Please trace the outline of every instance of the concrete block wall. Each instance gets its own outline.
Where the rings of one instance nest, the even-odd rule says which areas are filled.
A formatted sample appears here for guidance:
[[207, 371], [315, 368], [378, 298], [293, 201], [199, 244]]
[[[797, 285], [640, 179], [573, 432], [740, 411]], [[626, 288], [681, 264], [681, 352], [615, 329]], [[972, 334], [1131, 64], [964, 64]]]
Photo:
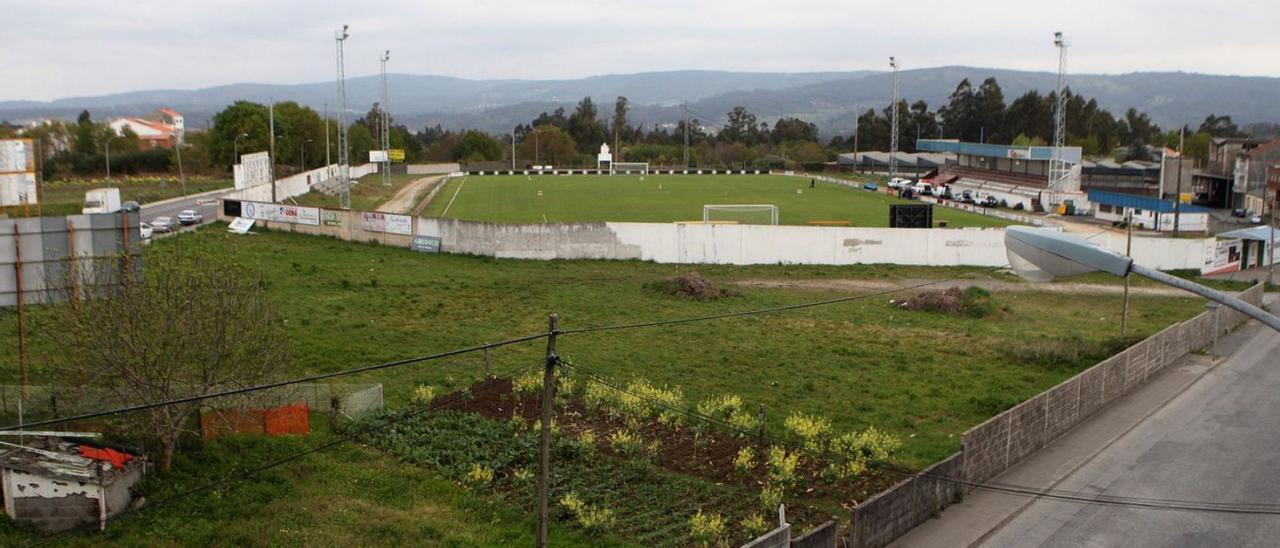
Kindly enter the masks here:
[[836, 521], [831, 520], [807, 532], [801, 536], [792, 538], [790, 544], [790, 548], [837, 548], [838, 532], [838, 527]]
[[[1162, 369], [1194, 350], [1209, 345], [1213, 339], [1213, 311], [1206, 311], [1192, 319], [1169, 327], [1032, 398], [970, 429], [963, 434], [961, 451], [855, 507], [852, 513], [851, 545], [862, 548], [875, 548], [886, 545], [944, 508], [974, 485], [988, 481], [1054, 440], [1074, 426], [1122, 396], [1141, 386]], [[1248, 318], [1242, 314], [1224, 307], [1219, 309], [1218, 328], [1223, 334]], [[1262, 299], [1262, 285], [1258, 284], [1238, 295], [1243, 300], [1259, 306]]]

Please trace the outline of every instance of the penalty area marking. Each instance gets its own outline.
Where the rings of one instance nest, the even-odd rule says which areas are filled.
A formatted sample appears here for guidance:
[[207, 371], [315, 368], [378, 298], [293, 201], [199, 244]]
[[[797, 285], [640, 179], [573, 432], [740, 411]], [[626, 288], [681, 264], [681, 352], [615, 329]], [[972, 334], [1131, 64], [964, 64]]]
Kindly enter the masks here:
[[460, 192], [468, 177], [464, 176], [460, 182], [454, 194], [451, 198], [442, 212], [441, 211], [440, 217], [445, 217], [452, 204], [453, 204]]

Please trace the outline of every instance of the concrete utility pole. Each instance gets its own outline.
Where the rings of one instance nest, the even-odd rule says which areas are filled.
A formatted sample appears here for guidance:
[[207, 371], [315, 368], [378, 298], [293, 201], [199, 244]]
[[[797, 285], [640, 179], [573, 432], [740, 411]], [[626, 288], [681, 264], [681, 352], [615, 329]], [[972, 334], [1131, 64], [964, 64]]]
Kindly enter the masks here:
[[855, 103], [854, 111], [855, 115], [853, 135], [853, 151], [855, 164], [856, 166], [859, 142], [858, 141], [859, 137], [860, 115], [859, 109], [861, 104]]
[[516, 133], [513, 128], [511, 135], [512, 135], [511, 146], [511, 168], [514, 173], [516, 166]]
[[111, 187], [110, 159], [110, 146], [112, 137], [108, 137], [105, 142], [105, 151], [106, 173], [106, 178], [108, 187]]
[[351, 208], [349, 158], [349, 147], [345, 117], [347, 108], [345, 90], [344, 54], [343, 52], [345, 40], [349, 37], [348, 25], [344, 25], [340, 31], [335, 32], [336, 54], [336, 65], [337, 75], [336, 79], [339, 114], [338, 133], [338, 169], [340, 206], [343, 210]]
[[899, 126], [898, 103], [899, 90], [898, 67], [895, 57], [891, 56], [889, 61], [893, 72], [893, 84], [891, 110], [891, 136], [889, 166], [890, 177], [896, 177], [897, 173], [898, 130]]
[[683, 151], [684, 167], [687, 170], [690, 164], [689, 159], [689, 117], [687, 105], [687, 102], [682, 104], [683, 113], [684, 137]]
[[273, 204], [277, 202], [276, 188], [275, 165], [276, 161], [275, 142], [276, 138], [274, 128], [274, 100], [272, 100], [269, 106], [269, 156], [269, 175], [271, 183], [271, 200]]
[[[1123, 307], [1121, 331], [1121, 336], [1124, 337], [1127, 332], [1127, 321], [1129, 313], [1130, 278], [1126, 276], [1124, 280]], [[1127, 210], [1125, 215], [1126, 223], [1126, 256], [1131, 258], [1132, 236], [1132, 210]]]
[[385, 156], [383, 164], [382, 175], [382, 183], [385, 187], [390, 185], [389, 170], [390, 172], [389, 139], [390, 131], [388, 93], [386, 71], [386, 64], [389, 60], [389, 49], [380, 57], [381, 69], [382, 101], [379, 110], [380, 115], [381, 137], [381, 147]]
[[1185, 126], [1180, 131], [1180, 139], [1178, 151], [1178, 163], [1174, 211], [1174, 215], [1173, 234], [1175, 238], [1179, 235], [1180, 221], [1180, 210], [1182, 183], [1183, 153], [1184, 135]]

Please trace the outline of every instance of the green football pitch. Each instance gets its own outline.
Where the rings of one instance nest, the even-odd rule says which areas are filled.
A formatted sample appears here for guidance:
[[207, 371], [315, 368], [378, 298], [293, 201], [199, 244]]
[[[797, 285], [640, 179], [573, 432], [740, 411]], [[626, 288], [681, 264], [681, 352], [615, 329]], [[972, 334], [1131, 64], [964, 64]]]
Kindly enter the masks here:
[[[773, 204], [779, 209], [779, 224], [808, 225], [815, 221], [847, 221], [853, 226], [888, 227], [889, 204], [917, 202], [890, 197], [884, 193], [819, 182], [812, 189], [808, 178], [767, 175], [733, 175], [565, 176], [542, 175], [538, 176], [469, 176], [453, 179], [437, 193], [426, 209], [426, 215], [469, 220], [515, 223], [594, 221], [669, 222], [702, 220], [703, 206], [709, 204]], [[995, 227], [1010, 224], [999, 219], [935, 206], [934, 222], [943, 221], [954, 227]], [[769, 223], [768, 212], [727, 212], [715, 211], [711, 220], [735, 220], [739, 222]]]

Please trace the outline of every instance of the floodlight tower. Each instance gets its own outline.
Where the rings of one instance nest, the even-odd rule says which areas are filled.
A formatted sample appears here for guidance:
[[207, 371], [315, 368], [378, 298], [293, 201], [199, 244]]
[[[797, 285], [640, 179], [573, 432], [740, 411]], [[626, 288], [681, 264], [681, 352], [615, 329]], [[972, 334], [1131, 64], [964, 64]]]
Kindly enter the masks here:
[[895, 57], [891, 56], [889, 60], [893, 73], [893, 88], [891, 108], [891, 136], [889, 166], [890, 176], [895, 178], [897, 174], [897, 161], [899, 122], [898, 107], [899, 93], [898, 65]]
[[1058, 48], [1059, 56], [1059, 62], [1054, 115], [1054, 128], [1053, 151], [1050, 164], [1049, 187], [1057, 191], [1072, 190], [1063, 188], [1068, 177], [1068, 172], [1065, 161], [1062, 157], [1062, 149], [1065, 145], [1065, 112], [1066, 102], [1065, 93], [1067, 58], [1069, 45], [1062, 32], [1054, 32], [1054, 45]]
[[347, 110], [345, 88], [344, 55], [343, 51], [345, 40], [349, 37], [348, 25], [343, 25], [341, 31], [335, 31], [337, 79], [337, 96], [339, 111], [338, 138], [338, 170], [340, 205], [341, 209], [350, 209], [351, 205], [350, 188], [350, 180], [348, 140], [345, 116]]
[[389, 49], [380, 57], [381, 69], [382, 100], [380, 108], [381, 146], [385, 156], [382, 172], [382, 182], [384, 186], [390, 186], [389, 172], [390, 168], [389, 145], [389, 136], [390, 132], [388, 102], [388, 92], [386, 70], [386, 65], [389, 60]]

